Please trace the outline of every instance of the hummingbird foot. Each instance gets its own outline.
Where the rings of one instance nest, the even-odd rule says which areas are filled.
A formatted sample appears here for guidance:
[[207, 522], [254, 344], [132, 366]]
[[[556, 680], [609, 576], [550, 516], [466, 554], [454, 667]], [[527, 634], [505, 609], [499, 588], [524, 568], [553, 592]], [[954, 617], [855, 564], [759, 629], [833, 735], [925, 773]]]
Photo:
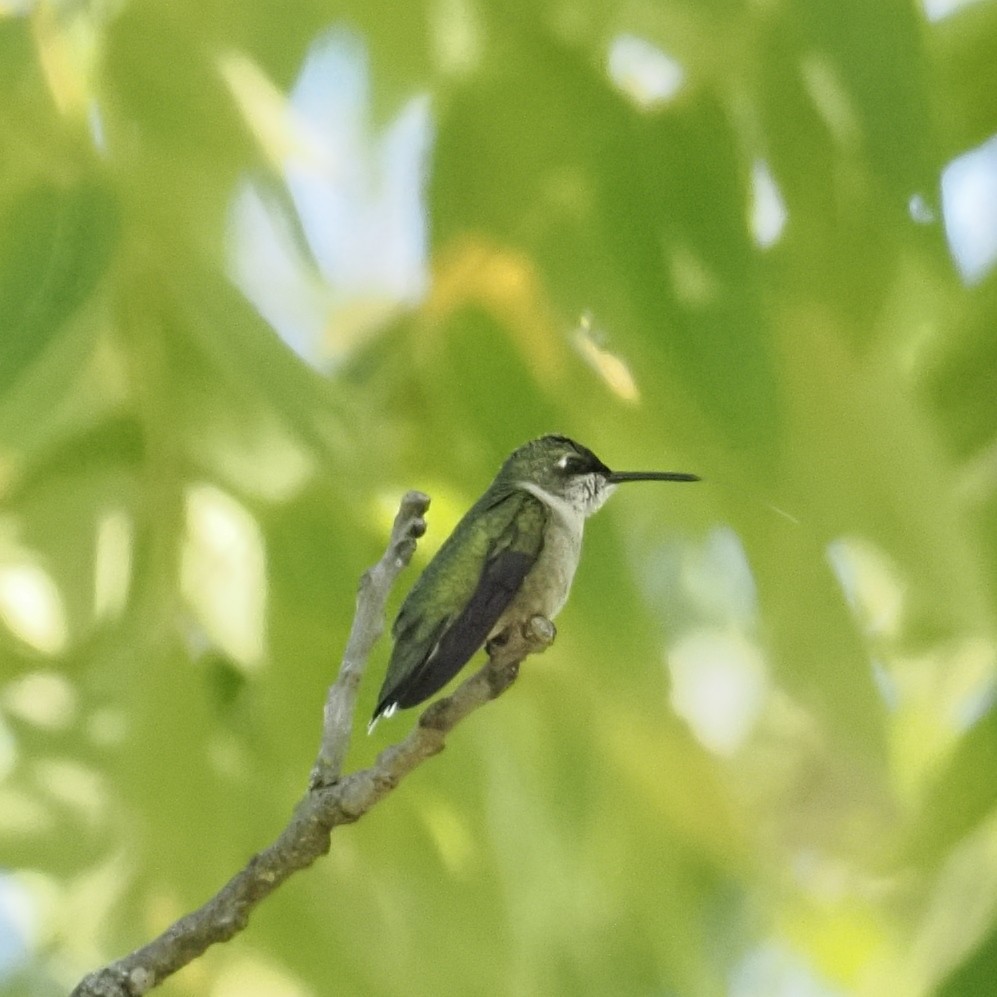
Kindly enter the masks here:
[[526, 654], [540, 653], [553, 644], [556, 636], [556, 627], [551, 620], [540, 614], [536, 614], [518, 624], [519, 634], [515, 633], [515, 624], [508, 626], [488, 640], [485, 645], [485, 652], [491, 659], [507, 647], [514, 636], [518, 638], [517, 643], [522, 643]]
[[535, 645], [533, 653], [539, 653], [553, 644], [557, 633], [556, 627], [552, 621], [542, 615], [538, 614], [533, 616], [523, 624], [522, 631], [524, 637], [530, 644]]

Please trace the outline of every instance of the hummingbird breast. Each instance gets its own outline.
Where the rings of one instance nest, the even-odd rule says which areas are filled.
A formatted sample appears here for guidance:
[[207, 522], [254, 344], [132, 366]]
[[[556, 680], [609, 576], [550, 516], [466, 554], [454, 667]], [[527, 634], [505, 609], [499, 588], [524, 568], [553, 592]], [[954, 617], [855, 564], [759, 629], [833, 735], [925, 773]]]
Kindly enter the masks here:
[[566, 503], [531, 483], [524, 483], [520, 486], [540, 498], [550, 511], [544, 534], [543, 546], [535, 564], [526, 576], [519, 591], [495, 625], [490, 636], [494, 636], [511, 624], [524, 621], [537, 614], [552, 620], [565, 605], [580, 558], [584, 517]]

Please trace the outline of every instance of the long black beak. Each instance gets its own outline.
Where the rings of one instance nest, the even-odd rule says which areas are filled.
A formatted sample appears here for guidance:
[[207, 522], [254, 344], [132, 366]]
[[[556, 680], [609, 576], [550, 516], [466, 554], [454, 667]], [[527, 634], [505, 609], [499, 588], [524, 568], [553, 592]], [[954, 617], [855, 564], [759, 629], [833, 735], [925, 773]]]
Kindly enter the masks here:
[[699, 476], [690, 473], [674, 472], [653, 472], [610, 472], [606, 477], [607, 483], [614, 484], [632, 481], [659, 481], [692, 482], [701, 480]]

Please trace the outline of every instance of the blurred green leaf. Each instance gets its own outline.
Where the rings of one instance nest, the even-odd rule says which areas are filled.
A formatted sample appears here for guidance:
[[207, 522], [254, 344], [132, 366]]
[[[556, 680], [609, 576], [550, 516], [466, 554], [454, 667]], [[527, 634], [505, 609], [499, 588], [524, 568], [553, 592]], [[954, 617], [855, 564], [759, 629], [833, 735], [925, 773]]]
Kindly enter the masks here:
[[9, 387], [57, 335], [66, 321], [83, 304], [105, 274], [117, 244], [119, 229], [116, 199], [110, 189], [98, 182], [87, 182], [68, 188], [43, 183], [20, 194], [8, 208], [0, 225], [0, 391]]
[[994, 975], [997, 970], [997, 931], [986, 939], [965, 963], [944, 980], [938, 991], [939, 997], [976, 997], [987, 992], [992, 986]]
[[933, 862], [952, 848], [992, 812], [997, 802], [997, 791], [992, 776], [997, 767], [997, 712], [991, 710], [962, 736], [952, 757], [936, 774], [928, 787], [907, 847], [916, 862]]

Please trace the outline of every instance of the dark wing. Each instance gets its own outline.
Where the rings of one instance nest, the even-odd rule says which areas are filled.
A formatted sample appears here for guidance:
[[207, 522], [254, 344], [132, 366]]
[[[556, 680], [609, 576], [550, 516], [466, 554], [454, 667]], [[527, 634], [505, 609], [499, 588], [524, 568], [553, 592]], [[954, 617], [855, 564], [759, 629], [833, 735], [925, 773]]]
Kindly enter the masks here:
[[[393, 628], [395, 644], [374, 718], [396, 706], [405, 708], [417, 705], [435, 693], [451, 680], [482, 645], [528, 574], [542, 550], [548, 507], [528, 493], [516, 488], [488, 506], [477, 505], [463, 520], [427, 568], [403, 604]], [[475, 580], [470, 593], [468, 579]]]
[[463, 612], [442, 628], [438, 641], [421, 663], [408, 677], [402, 686], [394, 691], [393, 699], [402, 708], [414, 706], [431, 696], [449, 682], [480, 648], [516, 593], [535, 559], [517, 550], [502, 550], [486, 561], [476, 590]]

